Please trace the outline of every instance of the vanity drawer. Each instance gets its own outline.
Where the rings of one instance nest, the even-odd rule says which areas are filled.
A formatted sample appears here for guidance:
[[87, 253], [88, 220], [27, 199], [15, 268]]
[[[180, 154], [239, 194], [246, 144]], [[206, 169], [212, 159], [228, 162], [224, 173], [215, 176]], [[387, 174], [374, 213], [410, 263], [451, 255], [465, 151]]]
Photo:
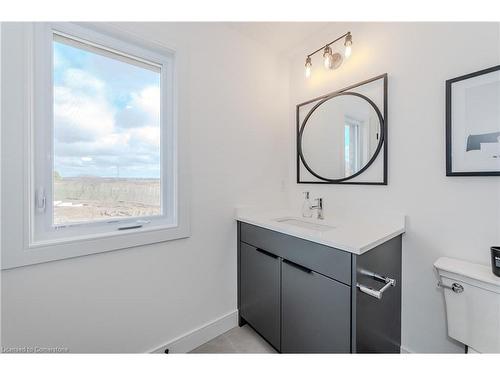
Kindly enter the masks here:
[[342, 282], [349, 285], [351, 284], [351, 254], [347, 252], [277, 232], [249, 224], [241, 222], [240, 233], [240, 240], [253, 246], [267, 251], [324, 275]]

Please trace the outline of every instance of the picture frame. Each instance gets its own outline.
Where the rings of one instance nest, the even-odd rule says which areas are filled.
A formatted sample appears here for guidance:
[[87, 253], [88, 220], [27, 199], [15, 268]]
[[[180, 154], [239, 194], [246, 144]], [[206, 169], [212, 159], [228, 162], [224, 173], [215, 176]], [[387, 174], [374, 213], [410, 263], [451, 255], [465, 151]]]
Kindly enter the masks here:
[[446, 176], [500, 176], [500, 65], [492, 67], [451, 79], [446, 81]]

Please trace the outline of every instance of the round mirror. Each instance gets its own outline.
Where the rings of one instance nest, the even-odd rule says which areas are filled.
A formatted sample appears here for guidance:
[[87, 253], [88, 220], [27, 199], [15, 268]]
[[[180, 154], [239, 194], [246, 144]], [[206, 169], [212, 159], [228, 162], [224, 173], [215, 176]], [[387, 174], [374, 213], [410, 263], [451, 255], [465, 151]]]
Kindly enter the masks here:
[[311, 174], [320, 179], [332, 182], [345, 181], [358, 175], [368, 168], [376, 158], [383, 144], [384, 124], [382, 115], [374, 102], [362, 94], [351, 92], [344, 92], [325, 98], [315, 105], [306, 116], [299, 131], [299, 155], [304, 165]]

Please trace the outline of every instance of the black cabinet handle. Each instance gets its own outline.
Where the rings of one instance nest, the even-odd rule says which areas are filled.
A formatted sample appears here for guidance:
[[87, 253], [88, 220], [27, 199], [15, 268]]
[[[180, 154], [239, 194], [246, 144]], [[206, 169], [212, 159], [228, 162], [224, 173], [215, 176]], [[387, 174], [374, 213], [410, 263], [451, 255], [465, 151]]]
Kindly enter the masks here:
[[305, 267], [296, 263], [290, 261], [286, 259], [284, 259], [283, 262], [289, 265], [302, 271], [307, 273], [311, 273], [313, 272], [312, 270]]
[[265, 255], [269, 256], [273, 258], [278, 258], [278, 256], [267, 251], [259, 248], [256, 248], [257, 251]]

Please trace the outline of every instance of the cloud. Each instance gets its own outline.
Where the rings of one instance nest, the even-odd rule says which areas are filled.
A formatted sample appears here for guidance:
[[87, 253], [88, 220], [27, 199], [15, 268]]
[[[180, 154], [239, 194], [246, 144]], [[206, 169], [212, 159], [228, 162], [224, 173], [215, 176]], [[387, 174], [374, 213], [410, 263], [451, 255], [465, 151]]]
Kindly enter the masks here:
[[55, 134], [56, 140], [61, 142], [72, 143], [80, 141], [92, 141], [99, 137], [105, 136], [113, 132], [114, 124], [114, 109], [106, 99], [105, 92], [105, 86], [103, 82], [80, 70], [76, 69], [66, 69], [63, 78], [63, 85], [54, 87], [54, 112]]
[[141, 108], [150, 115], [154, 122], [160, 121], [158, 117], [160, 110], [160, 88], [155, 86], [150, 86], [143, 89], [138, 95], [136, 94], [132, 96], [132, 105], [136, 105]]
[[126, 107], [117, 113], [116, 120], [116, 125], [123, 128], [134, 128], [148, 126], [148, 127], [159, 126], [160, 102], [160, 87], [148, 86], [138, 93], [132, 93], [131, 98]]
[[160, 126], [148, 126], [146, 127], [139, 128], [131, 130], [131, 134], [134, 140], [141, 143], [145, 143], [149, 145], [159, 147], [160, 143]]
[[160, 123], [160, 88], [153, 86], [145, 86], [141, 90], [130, 93], [130, 99], [124, 103], [118, 103], [113, 100], [112, 89], [106, 82], [81, 69], [63, 68], [62, 81], [54, 88], [55, 156], [55, 168], [64, 176], [89, 175], [114, 176], [118, 167], [125, 177], [159, 177]]

